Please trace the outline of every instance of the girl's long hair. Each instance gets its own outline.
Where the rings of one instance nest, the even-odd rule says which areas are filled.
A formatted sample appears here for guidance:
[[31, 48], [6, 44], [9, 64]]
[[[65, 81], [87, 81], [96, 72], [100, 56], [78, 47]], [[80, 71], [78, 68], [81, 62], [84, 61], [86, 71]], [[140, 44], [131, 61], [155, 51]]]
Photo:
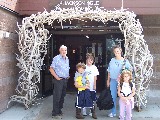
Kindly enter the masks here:
[[132, 82], [132, 72], [128, 70], [123, 70], [120, 77], [120, 83], [121, 85], [124, 81], [124, 75], [127, 74], [130, 76], [129, 83]]

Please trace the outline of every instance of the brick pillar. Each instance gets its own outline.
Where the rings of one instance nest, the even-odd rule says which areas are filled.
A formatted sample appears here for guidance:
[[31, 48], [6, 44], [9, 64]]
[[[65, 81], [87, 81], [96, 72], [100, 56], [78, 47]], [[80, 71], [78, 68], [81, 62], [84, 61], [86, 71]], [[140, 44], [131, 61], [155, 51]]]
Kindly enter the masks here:
[[19, 29], [17, 27], [17, 23], [20, 19], [19, 17], [14, 14], [9, 12], [5, 10], [0, 9], [0, 47], [0, 85], [0, 113], [6, 109], [10, 96], [13, 96], [11, 95], [15, 94], [15, 89], [17, 84], [18, 76], [18, 67], [16, 67], [17, 62], [15, 53], [18, 53], [18, 49], [17, 45], [18, 41], [18, 34], [14, 31]]

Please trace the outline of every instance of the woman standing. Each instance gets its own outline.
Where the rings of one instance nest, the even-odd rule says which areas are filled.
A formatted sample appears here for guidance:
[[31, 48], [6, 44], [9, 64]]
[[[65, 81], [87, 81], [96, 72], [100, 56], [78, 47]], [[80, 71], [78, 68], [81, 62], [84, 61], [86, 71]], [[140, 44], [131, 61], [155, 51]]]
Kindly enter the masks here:
[[128, 60], [124, 59], [122, 56], [122, 48], [118, 46], [115, 46], [113, 49], [113, 50], [115, 57], [111, 59], [111, 62], [110, 60], [108, 68], [107, 72], [108, 70], [107, 86], [108, 87], [110, 87], [112, 98], [113, 98], [114, 106], [111, 110], [111, 113], [107, 116], [111, 117], [115, 117], [116, 115], [116, 106], [117, 90], [118, 82], [118, 78], [121, 72], [123, 66], [125, 65], [125, 68], [130, 69], [132, 69], [131, 65]]

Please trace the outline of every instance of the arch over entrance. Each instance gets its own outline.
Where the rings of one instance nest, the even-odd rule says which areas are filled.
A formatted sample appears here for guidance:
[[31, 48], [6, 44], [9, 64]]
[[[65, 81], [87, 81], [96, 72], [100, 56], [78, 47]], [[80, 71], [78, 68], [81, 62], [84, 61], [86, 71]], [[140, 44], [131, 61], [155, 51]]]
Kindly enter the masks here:
[[[40, 73], [41, 67], [43, 63], [44, 58], [47, 52], [47, 42], [49, 39], [48, 35], [49, 31], [44, 28], [44, 23], [51, 25], [56, 20], [61, 23], [66, 20], [72, 21], [74, 19], [82, 20], [87, 18], [88, 19], [97, 21], [101, 21], [105, 23], [109, 21], [119, 22], [119, 27], [121, 31], [124, 35], [125, 41], [125, 57], [132, 63], [135, 74], [134, 78], [136, 86], [136, 102], [137, 106], [144, 105], [145, 107], [147, 102], [146, 95], [146, 91], [148, 88], [153, 71], [152, 67], [153, 63], [153, 58], [148, 49], [148, 46], [145, 41], [142, 34], [143, 29], [138, 19], [134, 18], [137, 16], [132, 12], [130, 12], [123, 9], [112, 11], [107, 11], [96, 7], [94, 10], [90, 9], [83, 11], [76, 9], [70, 8], [57, 10], [52, 10], [49, 14], [46, 10], [43, 13], [33, 14], [29, 17], [24, 18], [22, 21], [22, 25], [18, 25], [19, 31], [18, 33], [19, 37], [18, 50], [19, 48], [20, 55], [17, 55], [17, 60], [20, 62], [16, 65], [22, 70], [20, 72], [21, 74], [18, 80], [18, 84], [16, 89], [17, 95], [11, 96], [11, 100], [9, 102], [13, 101], [22, 102], [27, 109], [31, 105], [33, 101], [35, 101], [37, 95], [39, 90], [38, 86], [36, 85], [40, 80]], [[63, 29], [63, 24], [61, 28]]]

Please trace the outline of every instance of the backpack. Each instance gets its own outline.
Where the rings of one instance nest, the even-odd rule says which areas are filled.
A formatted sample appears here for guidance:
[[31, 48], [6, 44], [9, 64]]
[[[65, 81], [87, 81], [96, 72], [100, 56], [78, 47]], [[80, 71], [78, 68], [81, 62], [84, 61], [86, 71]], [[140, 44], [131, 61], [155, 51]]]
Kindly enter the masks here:
[[97, 102], [97, 107], [99, 107], [99, 110], [109, 110], [113, 108], [114, 104], [111, 94], [110, 90], [111, 89], [107, 88], [105, 89], [101, 92], [99, 97], [98, 98], [96, 104]]

